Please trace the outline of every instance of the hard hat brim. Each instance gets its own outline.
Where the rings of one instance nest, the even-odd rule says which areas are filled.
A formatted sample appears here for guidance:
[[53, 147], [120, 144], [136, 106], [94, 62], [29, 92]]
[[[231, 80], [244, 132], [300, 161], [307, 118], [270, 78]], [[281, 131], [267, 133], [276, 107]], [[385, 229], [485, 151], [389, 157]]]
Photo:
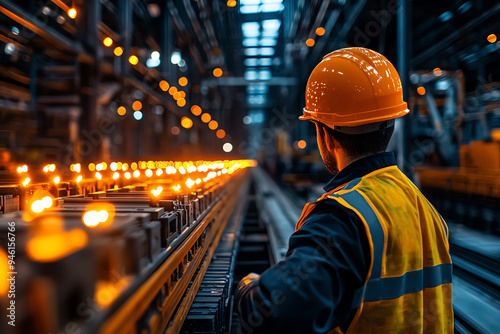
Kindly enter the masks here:
[[403, 102], [402, 104], [388, 108], [372, 110], [363, 112], [356, 113], [358, 120], [352, 120], [352, 113], [350, 116], [351, 120], [341, 121], [342, 116], [329, 113], [325, 113], [309, 111], [305, 108], [303, 110], [303, 115], [299, 116], [299, 120], [314, 120], [324, 124], [332, 128], [335, 126], [345, 126], [352, 127], [381, 122], [396, 118], [403, 117], [411, 111], [407, 107], [407, 103]]

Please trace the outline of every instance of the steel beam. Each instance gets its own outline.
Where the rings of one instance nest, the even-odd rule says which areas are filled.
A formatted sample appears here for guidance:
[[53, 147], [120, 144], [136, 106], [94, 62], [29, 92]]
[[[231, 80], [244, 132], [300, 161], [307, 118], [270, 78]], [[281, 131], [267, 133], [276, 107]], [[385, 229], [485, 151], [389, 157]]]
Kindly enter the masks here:
[[365, 5], [368, 0], [359, 0], [349, 11], [349, 15], [346, 19], [340, 31], [336, 36], [332, 44], [332, 51], [336, 49], [345, 39], [352, 26], [355, 22]]
[[[93, 63], [80, 63], [80, 102], [82, 109], [79, 122], [79, 127], [80, 141], [85, 142], [89, 141], [88, 136], [96, 131], [98, 120], [98, 112], [100, 105], [98, 101], [100, 78], [100, 57], [99, 53], [100, 43], [98, 39], [98, 24], [101, 20], [101, 4], [99, 0], [88, 0], [82, 10], [78, 24], [78, 34], [93, 58]], [[98, 159], [101, 146], [102, 133], [97, 140], [97, 136], [92, 143], [92, 148], [89, 153], [83, 156], [82, 162], [87, 163]]]
[[475, 31], [476, 26], [483, 22], [487, 19], [491, 17], [500, 13], [500, 3], [498, 3], [489, 10], [485, 10], [482, 14], [475, 18], [471, 20], [442, 39], [437, 43], [427, 48], [415, 57], [413, 59], [413, 65], [419, 65], [426, 60], [431, 57], [435, 57], [438, 53], [442, 51], [448, 46], [458, 39], [463, 37], [465, 32]]
[[61, 50], [79, 54], [83, 61], [90, 61], [91, 57], [85, 53], [81, 45], [75, 43], [66, 37], [31, 15], [10, 1], [6, 0], [0, 0], [0, 12], [38, 35], [57, 48]]
[[249, 81], [243, 77], [223, 77], [215, 79], [216, 78], [203, 80], [201, 84], [203, 86], [247, 86], [250, 84], [259, 84], [269, 86], [294, 86], [298, 84], [297, 78], [293, 77], [275, 77], [268, 80], [263, 80]]
[[[409, 14], [411, 0], [399, 0], [397, 23], [397, 66], [402, 85], [404, 101], [407, 101], [408, 94], [409, 58], [411, 55], [411, 51], [409, 48], [411, 44], [410, 31], [410, 22], [411, 17]], [[398, 140], [397, 160], [400, 169], [406, 173], [410, 173], [410, 166], [407, 165], [408, 159], [408, 144], [410, 133], [410, 124], [407, 118], [409, 116], [398, 119]]]

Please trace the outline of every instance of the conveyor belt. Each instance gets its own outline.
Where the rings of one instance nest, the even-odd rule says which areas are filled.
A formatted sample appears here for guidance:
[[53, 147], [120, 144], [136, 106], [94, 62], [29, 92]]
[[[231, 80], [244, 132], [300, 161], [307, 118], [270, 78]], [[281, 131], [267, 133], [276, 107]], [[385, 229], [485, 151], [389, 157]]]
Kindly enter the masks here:
[[[235, 332], [239, 324], [239, 320], [236, 314], [232, 314], [232, 295], [238, 282], [250, 272], [261, 273], [271, 266], [275, 261], [273, 255], [272, 246], [268, 237], [267, 225], [261, 220], [261, 212], [257, 203], [259, 178], [254, 175], [249, 194], [240, 212], [239, 207], [235, 211], [236, 216], [229, 224], [223, 234], [223, 240], [217, 248], [213, 261], [202, 283], [207, 285], [208, 289], [202, 289], [197, 293], [182, 331], [186, 333], [224, 333]], [[215, 287], [215, 290], [209, 290]]]
[[[210, 183], [208, 176], [196, 191], [185, 194], [161, 191], [155, 187], [172, 182], [157, 178], [144, 184], [130, 182], [122, 187], [115, 186], [113, 181], [101, 180], [89, 188], [82, 186], [83, 195], [76, 194], [49, 200], [53, 207], [42, 212], [16, 212], [0, 215], [0, 244], [6, 251], [8, 242], [9, 222], [16, 222], [16, 265], [18, 269], [16, 302], [18, 306], [15, 327], [0, 327], [1, 333], [37, 333], [64, 332], [68, 326], [75, 326], [83, 333], [149, 333], [178, 332], [187, 316], [192, 299], [200, 287], [202, 292], [207, 286], [199, 283], [211, 276], [211, 270], [205, 275], [224, 229], [231, 215], [244, 201], [246, 187], [242, 187], [249, 175], [243, 170], [232, 169], [227, 175]], [[93, 211], [99, 218], [94, 226], [85, 217]], [[0, 301], [3, 305], [8, 302], [3, 293]], [[230, 282], [225, 290], [230, 291]], [[72, 191], [65, 189], [66, 195]]]

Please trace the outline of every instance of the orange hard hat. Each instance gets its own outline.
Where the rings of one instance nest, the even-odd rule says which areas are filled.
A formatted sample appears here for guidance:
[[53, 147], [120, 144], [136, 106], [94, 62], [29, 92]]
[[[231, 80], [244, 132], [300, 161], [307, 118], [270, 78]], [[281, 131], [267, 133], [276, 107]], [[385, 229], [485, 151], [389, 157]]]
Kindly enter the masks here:
[[389, 60], [379, 53], [369, 49], [358, 47], [352, 47], [337, 50], [325, 56], [321, 62], [315, 67], [308, 80], [306, 91], [306, 105], [299, 119], [317, 121], [335, 130], [347, 133], [363, 133], [375, 131], [384, 123], [386, 127], [394, 124], [394, 119], [406, 115], [409, 111], [407, 104], [403, 101], [401, 81], [396, 70]]

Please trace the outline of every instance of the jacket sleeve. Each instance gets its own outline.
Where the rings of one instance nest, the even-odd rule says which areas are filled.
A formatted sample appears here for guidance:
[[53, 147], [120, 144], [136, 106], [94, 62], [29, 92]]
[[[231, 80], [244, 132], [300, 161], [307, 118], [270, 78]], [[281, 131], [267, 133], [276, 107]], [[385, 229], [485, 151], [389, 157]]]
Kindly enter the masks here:
[[358, 217], [341, 209], [329, 207], [321, 210], [315, 209], [303, 226], [290, 237], [288, 251], [285, 258], [259, 276], [252, 274], [243, 279], [238, 286], [236, 294], [237, 309], [240, 316], [240, 327], [243, 333], [324, 333], [347, 322], [352, 314], [352, 300], [356, 289], [362, 286], [368, 271], [370, 258], [366, 234]]

